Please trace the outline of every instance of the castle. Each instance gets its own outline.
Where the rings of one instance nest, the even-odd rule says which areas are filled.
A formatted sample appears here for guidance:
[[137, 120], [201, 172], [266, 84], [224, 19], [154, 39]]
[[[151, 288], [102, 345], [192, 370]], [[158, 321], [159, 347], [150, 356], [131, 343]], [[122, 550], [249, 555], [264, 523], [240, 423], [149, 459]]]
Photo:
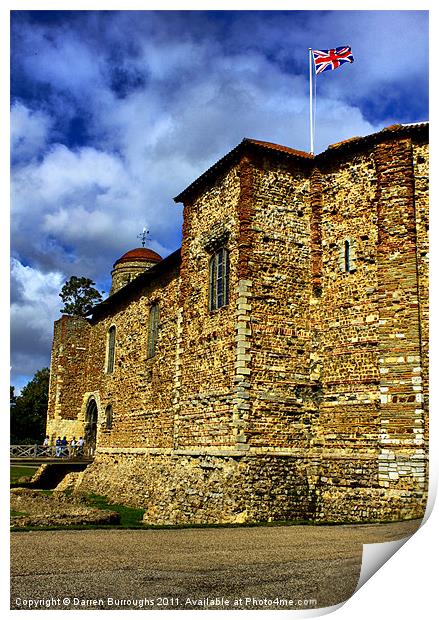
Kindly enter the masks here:
[[78, 478], [76, 486], [143, 509], [146, 523], [239, 523], [306, 518], [322, 522], [391, 520], [420, 517], [424, 512], [427, 489], [428, 273], [428, 124], [394, 125], [368, 136], [341, 141], [317, 156], [260, 140], [245, 139], [174, 198], [185, 206], [181, 249], [164, 259], [144, 246], [126, 253], [114, 264], [112, 292], [87, 318], [64, 316], [55, 323], [47, 427], [47, 435], [86, 436], [89, 445], [96, 445], [95, 459]]

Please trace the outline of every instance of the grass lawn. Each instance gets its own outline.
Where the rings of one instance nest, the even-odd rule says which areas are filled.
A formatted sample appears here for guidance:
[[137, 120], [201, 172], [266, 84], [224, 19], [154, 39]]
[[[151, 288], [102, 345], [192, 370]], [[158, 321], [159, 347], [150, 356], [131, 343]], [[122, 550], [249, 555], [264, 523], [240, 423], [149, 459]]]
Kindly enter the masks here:
[[[89, 507], [116, 512], [120, 515], [120, 523], [109, 525], [94, 524], [80, 525], [52, 525], [21, 527], [14, 528], [15, 531], [46, 530], [71, 529], [106, 529], [110, 528], [129, 529], [137, 529], [143, 527], [142, 519], [144, 510], [129, 507], [124, 505], [111, 503], [104, 497], [91, 493], [86, 496], [86, 503]], [[11, 517], [16, 516], [24, 516], [26, 512], [18, 512], [11, 509]], [[39, 493], [50, 496], [54, 490], [35, 490]], [[66, 495], [71, 495], [67, 491]]]
[[89, 506], [97, 508], [111, 510], [119, 513], [120, 517], [120, 525], [117, 527], [128, 528], [137, 528], [142, 527], [142, 519], [144, 511], [143, 509], [138, 509], [119, 504], [115, 504], [108, 502], [107, 498], [97, 495], [92, 493], [88, 495], [88, 500], [87, 502]]
[[10, 481], [12, 485], [18, 482], [18, 479], [24, 476], [32, 476], [38, 468], [38, 466], [10, 466]]

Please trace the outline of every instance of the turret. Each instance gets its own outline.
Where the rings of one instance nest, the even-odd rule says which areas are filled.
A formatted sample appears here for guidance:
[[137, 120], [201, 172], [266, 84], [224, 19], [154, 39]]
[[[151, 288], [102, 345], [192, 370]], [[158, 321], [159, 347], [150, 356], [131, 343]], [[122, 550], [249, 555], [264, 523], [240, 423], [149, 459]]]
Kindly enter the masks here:
[[115, 262], [111, 273], [112, 277], [112, 286], [110, 292], [110, 296], [132, 280], [162, 260], [162, 258], [159, 254], [148, 248], [140, 247], [128, 251]]

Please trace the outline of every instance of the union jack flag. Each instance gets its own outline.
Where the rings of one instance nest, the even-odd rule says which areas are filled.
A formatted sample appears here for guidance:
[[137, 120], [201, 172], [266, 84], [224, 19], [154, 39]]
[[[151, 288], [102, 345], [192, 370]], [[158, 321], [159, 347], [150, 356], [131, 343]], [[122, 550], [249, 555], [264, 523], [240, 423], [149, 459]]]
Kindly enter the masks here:
[[347, 62], [352, 63], [354, 60], [351, 49], [348, 45], [343, 47], [338, 47], [327, 50], [313, 50], [313, 55], [316, 72], [317, 75], [325, 71], [333, 70], [337, 68], [342, 64]]

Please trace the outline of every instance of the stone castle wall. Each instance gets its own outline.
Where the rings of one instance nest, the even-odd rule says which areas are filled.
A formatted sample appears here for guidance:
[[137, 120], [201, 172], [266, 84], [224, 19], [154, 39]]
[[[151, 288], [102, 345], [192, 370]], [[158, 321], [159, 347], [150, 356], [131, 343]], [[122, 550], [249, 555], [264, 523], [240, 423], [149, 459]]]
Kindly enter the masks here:
[[[177, 296], [179, 281], [176, 269], [157, 280], [154, 287], [145, 287], [137, 293], [131, 303], [124, 301], [97, 322], [93, 329], [92, 346], [101, 347], [111, 326], [116, 327], [115, 363], [113, 372], [100, 372], [100, 379], [90, 376], [88, 382], [88, 392], [92, 393], [98, 389], [100, 402], [100, 413], [98, 443], [99, 447], [115, 446], [120, 447], [173, 447], [174, 417], [172, 399], [175, 367]], [[154, 356], [148, 358], [149, 314], [152, 303], [159, 305], [158, 337]], [[111, 429], [106, 427], [105, 409], [111, 405], [113, 414]], [[105, 360], [105, 350], [101, 350], [101, 360]]]
[[100, 454], [99, 461], [89, 467], [86, 475], [80, 479], [79, 487], [81, 491], [94, 490], [105, 495], [109, 494], [118, 501], [146, 509], [144, 519], [146, 523], [172, 524], [179, 523], [240, 523], [312, 517], [314, 507], [309, 492], [303, 458], [268, 456], [243, 456], [241, 451], [210, 451], [206, 453], [201, 452], [175, 451], [171, 454], [161, 453], [154, 454], [112, 453]]
[[[233, 446], [235, 441], [232, 414], [232, 406], [235, 393], [235, 334], [237, 291], [238, 284], [237, 267], [239, 256], [238, 244], [239, 228], [237, 213], [240, 185], [237, 168], [233, 167], [210, 188], [184, 207], [184, 223], [182, 247], [181, 282], [179, 301], [181, 312], [179, 358], [179, 374], [176, 448], [181, 448]], [[230, 261], [229, 304], [210, 313], [208, 296], [209, 262], [213, 251], [227, 245]]]
[[[254, 149], [240, 155], [207, 186], [195, 191], [185, 200], [181, 264], [151, 279], [129, 297], [120, 296], [97, 319], [75, 325], [82, 343], [87, 342], [82, 359], [65, 329], [55, 333], [49, 412], [60, 411], [63, 420], [83, 419], [87, 399], [96, 398], [99, 410], [98, 450], [94, 462], [81, 477], [80, 486], [145, 509], [145, 520], [154, 523], [219, 523], [301, 518], [331, 521], [390, 520], [422, 516], [426, 499], [426, 442], [428, 430], [426, 392], [428, 341], [428, 154], [424, 139], [391, 134], [379, 140], [332, 148], [314, 160]], [[211, 313], [208, 302], [209, 260], [214, 250], [223, 246], [230, 252], [229, 304]], [[158, 301], [160, 308], [159, 338], [155, 357], [146, 357], [149, 307]], [[112, 324], [116, 327], [116, 365], [112, 374], [105, 373], [106, 336]], [[105, 408], [113, 406], [113, 427], [105, 428]], [[62, 376], [76, 366], [80, 371], [70, 385]], [[66, 350], [72, 353], [71, 361], [64, 360]], [[69, 393], [70, 407], [63, 408]], [[58, 386], [64, 386], [64, 402]]]
[[[377, 287], [377, 217], [373, 204], [376, 188], [375, 166], [370, 150], [324, 162], [320, 165], [321, 177], [320, 201], [321, 253], [321, 293], [313, 298], [311, 306], [315, 325], [314, 372], [322, 387], [322, 399], [319, 409], [319, 419], [315, 434], [317, 444], [327, 450], [374, 451], [377, 443], [378, 431], [377, 421], [379, 402], [378, 384], [379, 380], [377, 345], [378, 308]], [[349, 265], [347, 271], [345, 261], [345, 243], [349, 242]]]
[[390, 521], [422, 517], [425, 506], [425, 494], [417, 492], [358, 487], [359, 467], [363, 478], [373, 480], [375, 476], [374, 468], [370, 469], [370, 462], [359, 458], [339, 464], [340, 484], [332, 484], [328, 479], [317, 487], [309, 483], [310, 473], [317, 467], [311, 456], [286, 454], [243, 453], [239, 450], [174, 451], [154, 450], [124, 450], [108, 449], [100, 452], [94, 462], [79, 477], [76, 489], [82, 492], [91, 491], [111, 497], [113, 501], [145, 509], [143, 522], [150, 524], [252, 523], [288, 520], [308, 520], [318, 522], [354, 522], [386, 520]]
[[311, 209], [309, 196], [310, 170], [300, 162], [269, 161], [257, 157], [253, 163], [252, 228], [252, 249], [251, 254], [252, 278], [250, 356], [251, 403], [252, 407], [247, 428], [249, 446], [290, 447], [308, 449], [317, 393], [313, 388], [310, 376], [311, 334], [309, 319], [309, 302], [311, 290], [310, 257], [310, 231]]
[[416, 254], [419, 307], [421, 366], [422, 371], [424, 404], [424, 437], [426, 448], [428, 448], [428, 438], [429, 426], [428, 422], [429, 410], [429, 394], [428, 390], [429, 380], [429, 159], [428, 144], [412, 141], [414, 197], [416, 226]]
[[[178, 269], [174, 269], [155, 281], [153, 287], [144, 286], [136, 295], [133, 302], [122, 301], [108, 314], [93, 322], [66, 316], [56, 323], [51, 370], [51, 381], [48, 423], [48, 434], [65, 435], [69, 441], [73, 436], [83, 436], [87, 404], [91, 398], [96, 401], [98, 412], [98, 424], [97, 443], [100, 447], [173, 446], [174, 421], [173, 398], [177, 331]], [[156, 346], [156, 354], [148, 359], [148, 337], [149, 311], [152, 303], [159, 303], [159, 335]], [[110, 373], [106, 372], [106, 353], [108, 333], [111, 326], [116, 327], [114, 371]], [[114, 413], [111, 428], [107, 428], [105, 411], [110, 404]]]
[[421, 359], [420, 316], [417, 265], [413, 157], [411, 141], [406, 139], [390, 144], [378, 145], [376, 152], [379, 184], [378, 205], [379, 232], [378, 245], [379, 266], [378, 273], [378, 283], [380, 299], [379, 346], [380, 380], [380, 484], [385, 487], [407, 488], [412, 486], [415, 478], [421, 488], [426, 484], [424, 437], [424, 415]]
[[91, 329], [89, 322], [79, 317], [72, 317], [64, 316], [55, 323], [51, 362], [48, 410], [46, 432], [53, 444], [58, 436], [62, 437], [66, 436], [69, 441], [74, 437], [78, 438], [84, 435], [84, 418], [78, 408], [77, 395], [82, 394], [84, 381], [87, 376], [87, 369], [90, 357], [89, 352], [89, 344]]

